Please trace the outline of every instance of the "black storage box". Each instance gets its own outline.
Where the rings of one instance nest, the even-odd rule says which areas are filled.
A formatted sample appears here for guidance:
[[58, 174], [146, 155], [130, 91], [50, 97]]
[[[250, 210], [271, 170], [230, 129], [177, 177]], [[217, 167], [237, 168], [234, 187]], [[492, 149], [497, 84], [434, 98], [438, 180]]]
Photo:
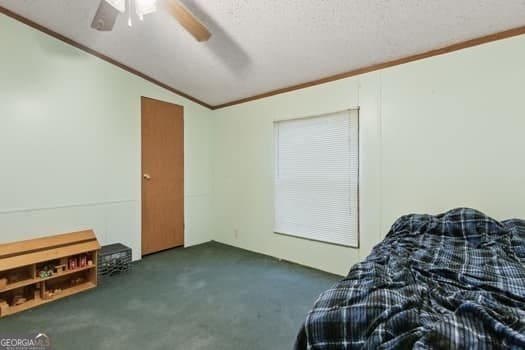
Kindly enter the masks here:
[[107, 245], [101, 247], [98, 256], [98, 276], [99, 282], [101, 282], [108, 277], [114, 274], [127, 271], [131, 268], [132, 256], [131, 248], [119, 243], [115, 244]]

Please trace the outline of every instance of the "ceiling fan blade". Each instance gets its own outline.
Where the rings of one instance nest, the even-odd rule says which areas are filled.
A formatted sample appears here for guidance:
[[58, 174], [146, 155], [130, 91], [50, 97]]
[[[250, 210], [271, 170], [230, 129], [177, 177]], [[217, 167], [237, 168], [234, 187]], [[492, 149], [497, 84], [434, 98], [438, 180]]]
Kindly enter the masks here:
[[210, 32], [179, 0], [168, 0], [168, 8], [170, 12], [176, 19], [196, 40], [200, 42], [207, 41], [211, 36]]

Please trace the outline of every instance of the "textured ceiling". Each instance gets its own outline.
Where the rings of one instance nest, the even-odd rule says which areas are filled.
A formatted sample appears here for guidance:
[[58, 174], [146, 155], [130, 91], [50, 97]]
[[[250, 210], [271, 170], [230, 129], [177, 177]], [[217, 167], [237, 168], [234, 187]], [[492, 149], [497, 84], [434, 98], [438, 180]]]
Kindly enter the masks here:
[[144, 22], [135, 21], [133, 28], [127, 27], [125, 16], [120, 16], [112, 32], [97, 32], [89, 27], [100, 0], [0, 0], [0, 5], [16, 13], [110, 57], [213, 106], [234, 100], [415, 54], [469, 39], [525, 25], [525, 0], [233, 0], [182, 0], [210, 29], [214, 36], [207, 43], [197, 43], [165, 10], [146, 16]]

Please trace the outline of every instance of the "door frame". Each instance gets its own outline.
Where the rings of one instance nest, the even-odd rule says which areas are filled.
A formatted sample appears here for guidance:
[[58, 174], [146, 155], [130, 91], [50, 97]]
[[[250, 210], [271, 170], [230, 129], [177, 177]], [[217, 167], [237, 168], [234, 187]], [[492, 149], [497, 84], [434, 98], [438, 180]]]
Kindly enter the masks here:
[[[139, 178], [140, 180], [140, 231], [141, 245], [140, 249], [141, 257], [162, 252], [167, 250], [174, 249], [181, 246], [171, 247], [154, 253], [146, 254], [143, 253], [143, 220], [144, 213], [143, 210], [143, 200], [144, 182], [143, 180], [144, 170], [143, 158], [144, 160], [142, 132], [143, 122], [143, 100], [150, 100], [163, 103], [171, 104], [180, 107], [182, 111], [183, 135], [185, 135], [185, 109], [183, 105], [165, 101], [154, 98], [141, 95], [140, 102], [140, 162], [141, 166]], [[182, 143], [183, 155], [183, 161], [182, 165], [183, 175], [182, 181], [183, 195], [183, 216], [182, 220], [183, 224], [183, 243], [182, 247], [186, 247], [186, 241], [185, 218], [186, 220], [185, 179], [186, 156], [185, 147], [185, 136]]]

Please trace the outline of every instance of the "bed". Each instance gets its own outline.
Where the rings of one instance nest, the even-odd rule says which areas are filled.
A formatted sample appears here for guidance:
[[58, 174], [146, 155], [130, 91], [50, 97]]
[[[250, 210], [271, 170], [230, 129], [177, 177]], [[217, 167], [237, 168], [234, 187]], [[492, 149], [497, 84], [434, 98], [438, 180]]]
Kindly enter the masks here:
[[436, 216], [414, 214], [401, 217], [394, 224], [384, 240], [374, 248], [366, 260], [352, 267], [348, 276], [320, 295], [299, 331], [294, 349], [322, 350], [348, 349], [524, 349], [525, 343], [525, 221], [516, 219], [499, 222], [474, 209], [460, 208]]

